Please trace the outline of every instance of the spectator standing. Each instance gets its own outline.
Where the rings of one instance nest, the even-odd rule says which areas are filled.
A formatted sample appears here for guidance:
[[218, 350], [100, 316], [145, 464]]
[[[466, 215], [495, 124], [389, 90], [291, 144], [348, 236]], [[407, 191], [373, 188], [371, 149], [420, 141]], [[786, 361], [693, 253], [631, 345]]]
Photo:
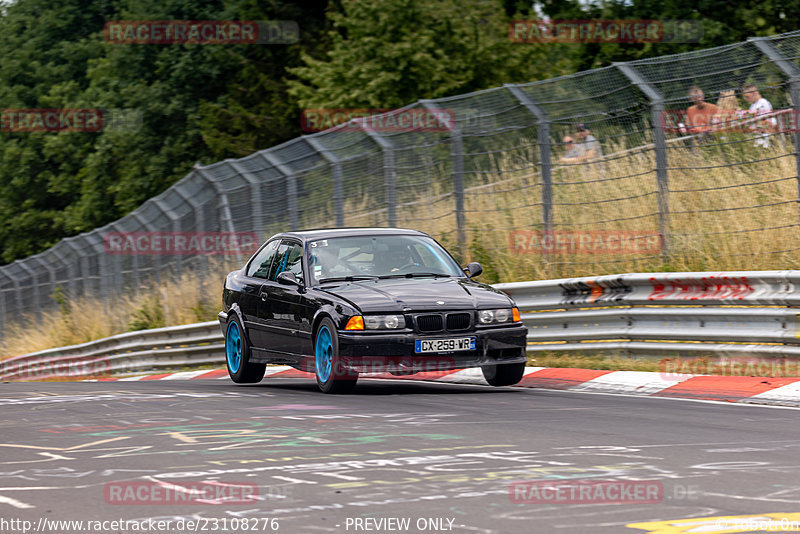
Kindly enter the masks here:
[[[774, 111], [770, 102], [760, 94], [760, 93], [754, 84], [748, 84], [743, 87], [743, 94], [745, 99], [750, 103], [749, 114], [756, 117], [761, 115], [770, 114]], [[758, 147], [769, 148], [769, 137], [765, 130], [773, 128], [778, 124], [774, 117], [771, 117], [757, 122], [751, 126], [751, 130], [756, 131], [762, 131], [757, 136], [754, 145]]]

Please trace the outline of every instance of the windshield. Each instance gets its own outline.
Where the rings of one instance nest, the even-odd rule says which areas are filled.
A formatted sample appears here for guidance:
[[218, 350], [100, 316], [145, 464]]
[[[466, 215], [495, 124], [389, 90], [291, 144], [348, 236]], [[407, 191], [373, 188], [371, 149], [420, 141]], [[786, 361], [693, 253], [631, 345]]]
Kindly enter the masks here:
[[313, 283], [338, 280], [351, 280], [413, 276], [452, 276], [461, 277], [465, 275], [460, 267], [440, 245], [429, 237], [410, 235], [340, 237], [314, 241], [309, 244], [309, 265]]

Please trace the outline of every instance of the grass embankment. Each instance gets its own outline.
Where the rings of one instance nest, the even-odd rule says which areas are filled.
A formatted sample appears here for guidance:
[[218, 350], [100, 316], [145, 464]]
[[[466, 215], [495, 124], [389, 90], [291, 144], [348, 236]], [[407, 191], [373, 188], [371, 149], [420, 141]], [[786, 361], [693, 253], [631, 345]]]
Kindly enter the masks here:
[[[468, 248], [461, 259], [484, 264], [483, 282], [514, 281], [633, 272], [790, 269], [800, 267], [796, 170], [790, 143], [774, 139], [769, 149], [753, 147], [752, 140], [739, 140], [734, 143], [717, 147], [691, 149], [680, 143], [669, 147], [669, 196], [671, 246], [667, 255], [652, 251], [620, 254], [611, 250], [567, 251], [546, 254], [530, 249], [521, 254], [510, 249], [509, 235], [513, 230], [542, 228], [541, 183], [530, 163], [536, 155], [488, 157], [482, 173], [469, 175], [465, 200]], [[83, 299], [61, 303], [59, 311], [43, 314], [41, 325], [28, 317], [25, 328], [9, 324], [0, 355], [9, 356], [97, 339], [132, 329], [184, 324], [216, 318], [224, 275], [235, 265], [229, 260], [207, 278], [188, 275], [134, 295], [120, 295], [111, 301]], [[627, 231], [658, 235], [659, 215], [654, 155], [652, 151], [633, 151], [609, 158], [601, 164], [555, 167], [553, 172], [554, 228], [566, 231]], [[441, 179], [409, 193], [402, 193], [404, 205], [398, 209], [398, 225], [427, 231], [455, 250], [455, 206], [448, 179]], [[659, 362], [616, 357], [557, 355], [536, 357], [537, 366], [660, 371]], [[366, 196], [346, 202], [347, 226], [379, 225], [386, 215], [366, 209], [373, 204]], [[305, 220], [304, 227], [331, 226], [331, 220]]]

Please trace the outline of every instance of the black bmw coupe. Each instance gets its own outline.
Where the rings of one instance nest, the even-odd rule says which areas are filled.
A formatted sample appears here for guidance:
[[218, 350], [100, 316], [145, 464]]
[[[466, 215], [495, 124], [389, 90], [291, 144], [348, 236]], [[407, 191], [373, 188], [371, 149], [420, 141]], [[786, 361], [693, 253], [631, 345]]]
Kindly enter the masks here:
[[218, 317], [225, 339], [227, 370], [235, 383], [256, 383], [264, 377], [266, 364], [282, 364], [315, 373], [319, 388], [327, 393], [348, 391], [355, 386], [360, 372], [388, 372], [398, 375], [429, 371], [480, 367], [487, 382], [495, 386], [513, 385], [521, 380], [526, 362], [526, 328], [512, 299], [496, 289], [473, 280], [483, 269], [475, 262], [462, 269], [453, 257], [429, 235], [415, 230], [383, 228], [362, 228], [286, 232], [271, 237], [241, 269], [228, 273], [223, 290], [223, 310]]

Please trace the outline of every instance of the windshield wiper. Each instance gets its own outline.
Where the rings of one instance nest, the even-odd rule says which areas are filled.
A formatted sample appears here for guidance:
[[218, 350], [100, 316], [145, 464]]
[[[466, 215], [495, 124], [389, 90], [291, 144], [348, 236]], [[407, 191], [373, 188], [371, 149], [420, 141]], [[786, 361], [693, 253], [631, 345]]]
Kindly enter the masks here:
[[382, 278], [380, 279], [399, 278], [427, 277], [432, 276], [436, 278], [441, 277], [451, 277], [451, 275], [443, 273], [423, 272], [411, 272], [409, 273], [401, 274], [383, 275], [378, 278]]
[[349, 281], [348, 282], [363, 280], [374, 280], [379, 278], [378, 276], [370, 275], [347, 275], [349, 276], [336, 277], [324, 278], [318, 281], [318, 283], [335, 282]]

